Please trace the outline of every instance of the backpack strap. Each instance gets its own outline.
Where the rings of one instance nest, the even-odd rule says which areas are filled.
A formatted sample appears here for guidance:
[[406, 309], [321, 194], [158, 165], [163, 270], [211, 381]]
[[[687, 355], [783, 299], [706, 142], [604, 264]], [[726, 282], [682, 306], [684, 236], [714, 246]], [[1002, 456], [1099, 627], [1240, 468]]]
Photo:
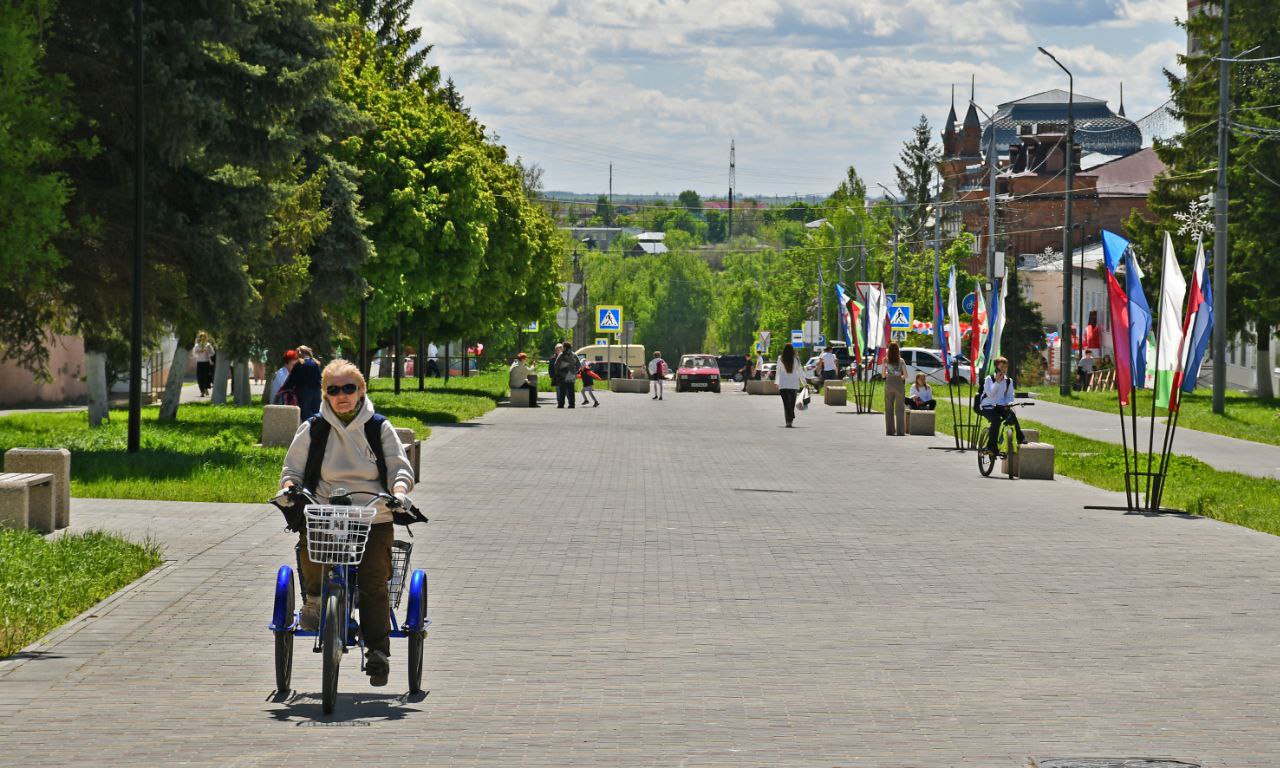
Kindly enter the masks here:
[[364, 430], [367, 442], [375, 457], [380, 485], [386, 492], [390, 493], [387, 480], [388, 470], [382, 439], [382, 426], [387, 420], [382, 414], [374, 413], [364, 425]]
[[320, 415], [316, 413], [307, 420], [309, 426], [310, 442], [303, 474], [303, 487], [309, 491], [315, 493], [320, 477], [325, 450], [332, 426]]

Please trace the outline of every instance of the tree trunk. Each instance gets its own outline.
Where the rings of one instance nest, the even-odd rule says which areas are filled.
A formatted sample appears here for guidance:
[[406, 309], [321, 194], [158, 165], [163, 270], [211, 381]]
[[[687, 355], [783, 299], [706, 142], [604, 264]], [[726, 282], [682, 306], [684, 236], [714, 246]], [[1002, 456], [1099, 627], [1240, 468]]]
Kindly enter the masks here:
[[234, 363], [234, 375], [235, 379], [234, 390], [234, 401], [237, 406], [248, 406], [252, 404], [252, 395], [250, 389], [250, 363], [245, 360], [239, 360]]
[[179, 339], [168, 374], [158, 416], [158, 420], [162, 422], [175, 422], [179, 407], [183, 383], [190, 353], [190, 349]]
[[109, 421], [108, 402], [108, 389], [106, 379], [106, 353], [91, 351], [86, 351], [86, 371], [89, 401], [88, 408], [89, 423], [91, 427], [98, 427], [104, 422]]
[[226, 404], [227, 398], [227, 386], [230, 373], [230, 362], [225, 351], [218, 351], [213, 378], [210, 402], [216, 405]]
[[1274, 397], [1274, 391], [1272, 379], [1272, 372], [1275, 364], [1272, 349], [1272, 328], [1268, 325], [1258, 324], [1257, 329], [1258, 347], [1255, 361], [1256, 371], [1256, 382], [1257, 394], [1259, 398], [1269, 399]]

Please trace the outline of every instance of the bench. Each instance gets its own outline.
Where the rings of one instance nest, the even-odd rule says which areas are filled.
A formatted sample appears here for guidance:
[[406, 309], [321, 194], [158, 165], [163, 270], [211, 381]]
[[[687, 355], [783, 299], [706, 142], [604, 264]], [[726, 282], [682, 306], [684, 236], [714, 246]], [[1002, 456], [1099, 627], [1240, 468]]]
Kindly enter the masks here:
[[55, 531], [55, 476], [49, 473], [27, 473], [8, 472], [0, 474], [0, 525], [21, 530], [32, 528], [44, 534]]
[[407, 456], [412, 468], [415, 484], [420, 478], [420, 469], [421, 447], [420, 443], [416, 438], [414, 430], [409, 428], [396, 428], [395, 431], [402, 444], [405, 446]]
[[70, 484], [71, 452], [64, 448], [43, 449], [13, 448], [4, 453], [4, 472], [46, 474], [54, 475], [55, 504], [54, 525], [57, 529], [68, 527], [70, 523]]
[[264, 405], [261, 441], [262, 447], [277, 447], [290, 445], [300, 425], [300, 407], [292, 405]]
[[511, 391], [509, 399], [509, 407], [532, 407], [533, 403], [533, 391], [526, 388], [516, 388]]
[[609, 391], [616, 393], [631, 393], [648, 394], [650, 390], [650, 386], [651, 382], [647, 379], [631, 379], [611, 378], [609, 381]]
[[829, 384], [823, 388], [823, 400], [825, 405], [832, 406], [843, 406], [847, 405], [847, 389], [843, 386], [831, 385]]
[[750, 395], [779, 395], [779, 390], [776, 381], [764, 379], [754, 379], [747, 382], [747, 393]]
[[905, 414], [905, 432], [910, 435], [935, 436], [936, 414], [934, 410], [916, 410], [906, 409]]
[[1054, 445], [1031, 441], [1030, 430], [1024, 430], [1024, 435], [1030, 441], [1019, 447], [1019, 451], [1011, 457], [1006, 457], [1002, 462], [1002, 472], [1023, 479], [1054, 480]]

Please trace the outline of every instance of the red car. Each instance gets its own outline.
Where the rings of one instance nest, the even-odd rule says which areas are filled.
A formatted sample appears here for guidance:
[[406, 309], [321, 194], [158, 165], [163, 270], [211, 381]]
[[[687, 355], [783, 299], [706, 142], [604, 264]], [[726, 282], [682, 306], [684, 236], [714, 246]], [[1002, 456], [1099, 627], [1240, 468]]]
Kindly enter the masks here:
[[715, 356], [704, 354], [682, 355], [676, 374], [676, 392], [698, 389], [716, 392], [720, 392], [720, 375], [718, 362]]

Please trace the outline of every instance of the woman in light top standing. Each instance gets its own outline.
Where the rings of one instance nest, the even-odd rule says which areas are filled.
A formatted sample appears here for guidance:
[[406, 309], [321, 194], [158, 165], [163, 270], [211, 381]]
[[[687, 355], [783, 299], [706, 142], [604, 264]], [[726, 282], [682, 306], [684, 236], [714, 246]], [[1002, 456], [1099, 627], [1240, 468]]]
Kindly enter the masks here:
[[206, 332], [200, 331], [197, 335], [195, 344], [191, 350], [196, 363], [196, 376], [201, 398], [207, 396], [212, 385], [214, 364], [213, 359], [215, 351]]
[[908, 404], [912, 410], [934, 410], [936, 405], [931, 388], [924, 373], [917, 372], [909, 395]]
[[795, 417], [795, 406], [800, 390], [805, 387], [805, 375], [803, 366], [797, 358], [794, 347], [789, 344], [783, 347], [782, 354], [778, 357], [775, 377], [784, 409], [785, 427], [792, 428]]
[[907, 370], [901, 356], [898, 344], [892, 341], [888, 348], [887, 358], [881, 368], [881, 372], [884, 382], [884, 402], [886, 434], [892, 436], [903, 436], [905, 432], [905, 385]]

